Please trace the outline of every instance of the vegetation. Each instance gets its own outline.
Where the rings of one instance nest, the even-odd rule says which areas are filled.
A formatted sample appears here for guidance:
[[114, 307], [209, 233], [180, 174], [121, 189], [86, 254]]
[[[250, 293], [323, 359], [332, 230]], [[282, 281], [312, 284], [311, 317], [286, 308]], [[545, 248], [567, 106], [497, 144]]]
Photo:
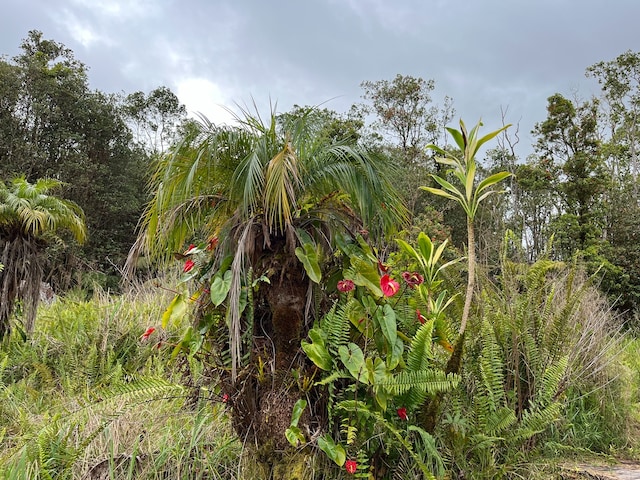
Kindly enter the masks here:
[[83, 212], [75, 203], [52, 196], [49, 192], [62, 184], [58, 181], [41, 179], [32, 185], [23, 178], [15, 178], [9, 186], [0, 181], [0, 249], [3, 268], [0, 272], [0, 339], [10, 331], [10, 317], [13, 312], [16, 300], [23, 300], [25, 308], [24, 323], [25, 329], [29, 334], [33, 330], [43, 277], [44, 250], [48, 242], [55, 241], [57, 232], [67, 229], [79, 243], [86, 239], [86, 230]]
[[[451, 105], [431, 105], [435, 81], [399, 75], [393, 80], [363, 81], [364, 101], [347, 114], [299, 106], [288, 112], [240, 112], [231, 126], [191, 120], [168, 88], [117, 96], [88, 91], [86, 69], [67, 48], [33, 31], [23, 43], [21, 55], [0, 65], [0, 220], [0, 477], [33, 479], [458, 478], [556, 478], [559, 460], [581, 455], [637, 457], [638, 353], [637, 196], [637, 71], [640, 55], [629, 52], [587, 69], [603, 86], [603, 98], [576, 103], [557, 93], [548, 99], [547, 118], [536, 125], [534, 153], [524, 161], [517, 158], [508, 125], [482, 136], [478, 125], [450, 129]], [[42, 279], [52, 283], [58, 297], [38, 307]]]

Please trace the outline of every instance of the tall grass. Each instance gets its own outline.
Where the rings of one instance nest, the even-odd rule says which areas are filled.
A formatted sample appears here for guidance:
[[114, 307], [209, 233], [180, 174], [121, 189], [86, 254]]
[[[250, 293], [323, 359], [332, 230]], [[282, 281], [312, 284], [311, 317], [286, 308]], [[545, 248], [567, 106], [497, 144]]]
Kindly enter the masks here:
[[[232, 434], [224, 404], [210, 401], [207, 389], [195, 391], [184, 385], [184, 372], [180, 367], [180, 358], [172, 360], [170, 346], [175, 340], [172, 332], [159, 329], [160, 318], [171, 297], [158, 290], [142, 289], [126, 295], [114, 296], [98, 293], [89, 301], [73, 293], [40, 310], [33, 336], [25, 340], [18, 331], [2, 342], [0, 354], [0, 478], [33, 479], [150, 479], [161, 478], [194, 479], [238, 478], [242, 446]], [[140, 337], [150, 325], [158, 329], [145, 341]]]

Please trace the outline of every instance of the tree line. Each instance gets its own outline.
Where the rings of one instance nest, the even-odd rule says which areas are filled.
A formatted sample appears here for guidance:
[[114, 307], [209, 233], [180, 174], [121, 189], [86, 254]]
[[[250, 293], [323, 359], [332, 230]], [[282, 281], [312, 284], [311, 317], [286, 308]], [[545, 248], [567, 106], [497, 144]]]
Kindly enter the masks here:
[[[194, 131], [194, 122], [169, 88], [160, 87], [148, 93], [112, 94], [89, 89], [87, 67], [76, 59], [72, 51], [56, 41], [44, 39], [42, 32], [30, 31], [17, 57], [0, 60], [0, 180], [22, 177], [30, 183], [46, 177], [60, 181], [59, 194], [79, 205], [86, 214], [88, 241], [81, 247], [63, 236], [47, 248], [46, 279], [61, 290], [77, 284], [90, 287], [95, 282], [107, 288], [118, 288], [122, 266], [136, 237], [136, 227], [150, 194], [139, 186], [147, 183], [155, 161]], [[477, 212], [478, 261], [489, 269], [497, 262], [494, 253], [505, 227], [516, 233], [514, 245], [526, 261], [533, 262], [545, 254], [562, 261], [580, 260], [602, 277], [601, 287], [628, 318], [634, 320], [640, 298], [640, 268], [637, 225], [640, 218], [638, 196], [638, 127], [640, 54], [629, 52], [586, 68], [586, 74], [600, 82], [601, 96], [583, 100], [556, 93], [547, 100], [547, 118], [537, 123], [532, 133], [536, 139], [530, 155], [520, 159], [516, 153], [517, 133], [505, 132], [478, 167], [484, 177], [502, 169], [513, 174], [508, 183], [508, 194], [493, 198]], [[397, 168], [391, 174], [409, 212], [411, 225], [451, 236], [455, 246], [463, 249], [466, 239], [465, 214], [461, 209], [418, 189], [419, 185], [434, 185], [430, 175], [444, 172], [425, 147], [430, 143], [446, 146], [445, 127], [456, 115], [450, 97], [438, 106], [432, 99], [436, 81], [400, 75], [392, 79], [362, 82], [362, 100], [345, 113], [297, 106], [277, 118], [281, 125], [295, 117], [312, 115], [315, 134], [329, 142], [346, 137], [393, 160]]]

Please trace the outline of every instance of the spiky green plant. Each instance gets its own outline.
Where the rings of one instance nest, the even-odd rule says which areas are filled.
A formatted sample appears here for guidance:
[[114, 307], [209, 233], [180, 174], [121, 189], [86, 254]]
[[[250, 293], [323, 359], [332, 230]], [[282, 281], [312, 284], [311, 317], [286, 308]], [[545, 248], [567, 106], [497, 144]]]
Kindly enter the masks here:
[[507, 172], [500, 172], [492, 175], [476, 184], [477, 163], [475, 157], [482, 145], [494, 138], [510, 126], [505, 126], [482, 137], [478, 138], [478, 130], [482, 125], [481, 121], [477, 124], [468, 133], [464, 122], [460, 119], [460, 130], [447, 127], [448, 131], [451, 135], [461, 153], [455, 153], [432, 144], [426, 147], [433, 150], [439, 155], [435, 161], [451, 167], [451, 172], [461, 186], [457, 187], [438, 175], [431, 175], [440, 188], [424, 186], [420, 188], [430, 193], [456, 201], [463, 209], [467, 218], [467, 237], [468, 281], [464, 307], [460, 324], [459, 335], [464, 334], [469, 316], [476, 281], [475, 238], [474, 222], [479, 206], [483, 200], [497, 191], [490, 188], [511, 175]]

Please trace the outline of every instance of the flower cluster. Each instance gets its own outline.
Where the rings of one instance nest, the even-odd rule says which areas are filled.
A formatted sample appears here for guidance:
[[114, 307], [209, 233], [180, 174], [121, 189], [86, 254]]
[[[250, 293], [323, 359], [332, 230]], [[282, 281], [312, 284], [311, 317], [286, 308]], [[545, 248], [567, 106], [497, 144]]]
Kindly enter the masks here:
[[140, 340], [140, 341], [144, 342], [148, 340], [151, 335], [156, 331], [155, 327], [148, 327], [145, 332], [141, 335]]

